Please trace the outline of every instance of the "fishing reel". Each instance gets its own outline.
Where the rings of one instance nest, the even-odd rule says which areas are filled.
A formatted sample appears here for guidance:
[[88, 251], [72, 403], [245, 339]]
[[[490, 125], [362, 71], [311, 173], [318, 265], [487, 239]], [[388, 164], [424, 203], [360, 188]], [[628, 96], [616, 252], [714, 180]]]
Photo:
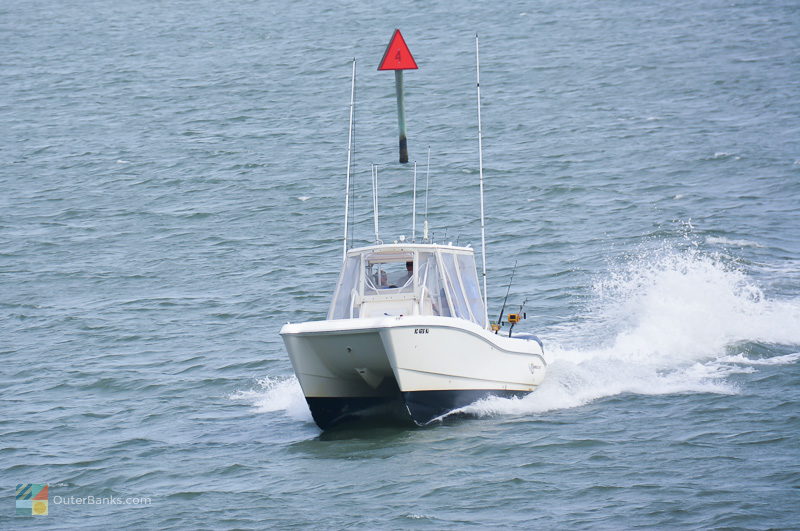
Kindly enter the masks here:
[[508, 319], [508, 323], [515, 324], [526, 318], [526, 314], [524, 311], [522, 314], [516, 313], [512, 313], [508, 314], [507, 321]]
[[510, 324], [509, 333], [509, 337], [514, 326], [521, 321], [527, 318], [526, 312], [522, 312], [520, 313], [510, 313], [508, 314], [505, 322], [501, 320], [500, 323], [494, 322], [494, 321], [490, 323], [492, 332], [493, 332], [497, 335], [504, 324]]
[[499, 322], [491, 322], [491, 330], [497, 335], [504, 324], [510, 324], [508, 333], [508, 337], [511, 337], [514, 326], [521, 321], [527, 318], [527, 314], [523, 310], [524, 307], [528, 299], [526, 298], [520, 306], [518, 313], [508, 313], [505, 323], [503, 320], [503, 314], [502, 309], [500, 315]]

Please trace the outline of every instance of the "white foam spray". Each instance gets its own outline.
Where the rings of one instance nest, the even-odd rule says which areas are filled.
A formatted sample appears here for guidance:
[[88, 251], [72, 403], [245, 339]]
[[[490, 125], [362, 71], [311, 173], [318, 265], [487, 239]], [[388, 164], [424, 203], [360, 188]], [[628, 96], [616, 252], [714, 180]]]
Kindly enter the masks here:
[[724, 237], [707, 236], [705, 239], [706, 244], [717, 245], [724, 247], [728, 247], [732, 246], [737, 247], [747, 247], [762, 248], [763, 246], [757, 242], [744, 239], [731, 239]]
[[312, 422], [312, 418], [297, 378], [293, 376], [284, 378], [268, 376], [257, 380], [258, 388], [244, 391], [237, 391], [230, 396], [231, 400], [243, 401], [251, 404], [258, 413], [282, 412], [294, 419]]
[[796, 363], [800, 353], [757, 359], [748, 356], [744, 344], [751, 342], [800, 346], [800, 300], [769, 300], [747, 275], [717, 255], [706, 255], [694, 248], [685, 251], [663, 250], [644, 254], [612, 270], [609, 275], [595, 283], [593, 303], [589, 304], [585, 315], [542, 336], [547, 339], [548, 374], [538, 391], [521, 399], [493, 398], [477, 402], [461, 410], [478, 416], [503, 414], [522, 415], [580, 406], [602, 398], [627, 393], [650, 395], [682, 393], [738, 393], [737, 386], [726, 378], [733, 374], [756, 372], [758, 366]]

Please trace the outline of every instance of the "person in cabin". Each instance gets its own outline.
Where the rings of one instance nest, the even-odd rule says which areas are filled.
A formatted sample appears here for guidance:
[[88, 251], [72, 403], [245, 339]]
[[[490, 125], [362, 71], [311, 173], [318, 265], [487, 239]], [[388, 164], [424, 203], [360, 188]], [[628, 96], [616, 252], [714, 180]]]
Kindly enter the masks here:
[[406, 276], [403, 283], [407, 282], [407, 281], [413, 277], [413, 261], [407, 261], [405, 265], [406, 265]]
[[413, 261], [405, 261], [405, 271], [398, 272], [394, 282], [390, 287], [404, 287], [409, 284], [410, 279], [412, 279], [413, 275]]

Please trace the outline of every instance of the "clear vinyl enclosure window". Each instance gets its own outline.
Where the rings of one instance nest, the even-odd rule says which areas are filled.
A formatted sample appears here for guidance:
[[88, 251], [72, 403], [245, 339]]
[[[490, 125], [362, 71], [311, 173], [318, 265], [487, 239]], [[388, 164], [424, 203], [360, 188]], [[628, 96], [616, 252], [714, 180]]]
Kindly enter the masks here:
[[[411, 306], [401, 311], [407, 314], [431, 315], [463, 318], [485, 328], [486, 316], [473, 254], [443, 250], [426, 249], [417, 251], [371, 252], [346, 258], [329, 314], [328, 319], [341, 319], [358, 318], [368, 305], [381, 304], [386, 304], [386, 300], [400, 301], [407, 300]], [[391, 296], [388, 300], [381, 295]]]
[[413, 254], [409, 253], [405, 255], [397, 256], [390, 258], [378, 256], [369, 257], [365, 262], [365, 285], [364, 296], [386, 293], [412, 293], [414, 288]]
[[345, 262], [339, 282], [338, 288], [329, 313], [329, 319], [345, 319], [358, 317], [358, 308], [354, 303], [354, 299], [358, 294], [361, 256], [355, 256], [353, 257], [348, 257]]
[[446, 284], [454, 309], [454, 316], [475, 322], [475, 320], [471, 315], [459, 278], [455, 261], [455, 256], [450, 253], [442, 253], [442, 260], [444, 267], [444, 276]]
[[421, 253], [419, 255], [419, 262], [418, 281], [421, 287], [420, 292], [423, 303], [423, 308], [427, 309], [426, 301], [430, 301], [430, 314], [450, 317], [451, 313], [444, 287], [441, 281], [440, 271], [438, 265], [435, 253]]
[[473, 255], [459, 254], [456, 258], [458, 265], [458, 271], [466, 297], [467, 302], [476, 323], [481, 327], [485, 327], [485, 311], [477, 274], [477, 271]]

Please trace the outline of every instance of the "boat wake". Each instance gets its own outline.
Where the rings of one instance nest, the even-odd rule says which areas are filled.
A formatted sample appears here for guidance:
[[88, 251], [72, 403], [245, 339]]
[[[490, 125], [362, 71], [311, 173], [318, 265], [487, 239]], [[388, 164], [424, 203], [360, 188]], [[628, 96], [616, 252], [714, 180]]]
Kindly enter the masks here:
[[521, 399], [493, 398], [474, 403], [459, 412], [480, 416], [532, 414], [581, 406], [600, 399], [627, 393], [645, 395], [696, 393], [736, 394], [739, 386], [728, 377], [737, 374], [757, 372], [759, 366], [797, 363], [800, 352], [764, 357], [765, 345], [800, 346], [800, 300], [770, 300], [744, 272], [717, 255], [707, 255], [696, 249], [684, 251], [660, 251], [641, 255], [617, 267], [593, 286], [593, 296], [584, 317], [553, 330], [541, 332], [547, 346], [548, 375], [537, 391]]
[[[741, 270], [718, 255], [707, 255], [696, 249], [684, 251], [662, 251], [642, 254], [616, 267], [594, 284], [590, 303], [573, 320], [540, 333], [545, 342], [548, 374], [540, 387], [532, 394], [520, 399], [489, 398], [453, 412], [478, 416], [527, 415], [582, 406], [601, 399], [622, 394], [656, 395], [694, 393], [736, 394], [740, 389], [730, 376], [755, 372], [765, 366], [797, 363], [800, 352], [768, 356], [766, 345], [800, 346], [800, 299], [772, 300]], [[260, 412], [283, 411], [292, 418], [312, 421], [297, 379], [293, 377], [259, 379], [259, 388], [236, 393], [232, 398], [249, 402]]]

